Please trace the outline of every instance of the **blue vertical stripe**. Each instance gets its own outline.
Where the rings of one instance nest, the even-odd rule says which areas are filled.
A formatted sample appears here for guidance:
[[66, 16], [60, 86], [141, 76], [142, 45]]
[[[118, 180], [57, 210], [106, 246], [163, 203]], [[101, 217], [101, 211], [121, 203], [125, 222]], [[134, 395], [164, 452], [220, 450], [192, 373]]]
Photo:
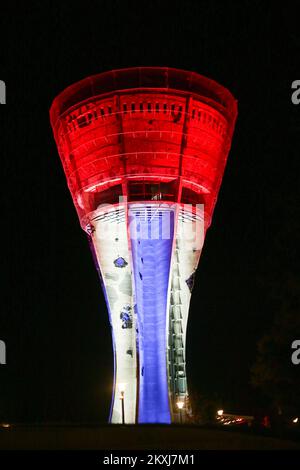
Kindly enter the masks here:
[[174, 210], [165, 208], [161, 213], [156, 207], [139, 204], [140, 212], [135, 211], [134, 205], [130, 205], [129, 212], [130, 235], [131, 241], [136, 304], [138, 323], [138, 345], [140, 362], [139, 379], [139, 402], [138, 423], [171, 423], [168, 394], [166, 343], [166, 324], [168, 289], [174, 229]]

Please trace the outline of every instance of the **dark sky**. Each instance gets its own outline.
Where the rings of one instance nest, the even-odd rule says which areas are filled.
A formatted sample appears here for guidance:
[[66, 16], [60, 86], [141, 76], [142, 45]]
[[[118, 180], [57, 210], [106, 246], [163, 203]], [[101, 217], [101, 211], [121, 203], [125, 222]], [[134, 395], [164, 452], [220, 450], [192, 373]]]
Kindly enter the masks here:
[[249, 384], [249, 368], [254, 361], [257, 341], [270, 326], [274, 313], [268, 298], [269, 279], [282, 279], [289, 270], [289, 254], [282, 264], [269, 262], [283, 255], [275, 242], [277, 233], [286, 228], [286, 253], [293, 252], [297, 235], [289, 227], [299, 190], [300, 128], [300, 108], [291, 103], [291, 82], [299, 78], [300, 37], [297, 21], [296, 3], [281, 2], [280, 8], [267, 1], [143, 1], [87, 1], [83, 2], [51, 1], [28, 1], [1, 5], [0, 32], [0, 77], [7, 85], [7, 104], [0, 107], [2, 243], [1, 256], [2, 297], [0, 319], [0, 338], [6, 342], [8, 364], [0, 367], [0, 419], [20, 421], [107, 421], [110, 401], [113, 365], [110, 332], [105, 304], [85, 235], [81, 229], [69, 193], [50, 127], [48, 112], [53, 98], [67, 86], [89, 75], [116, 68], [147, 65], [169, 66], [195, 71], [214, 79], [229, 89], [239, 101], [239, 114], [231, 150], [211, 228], [208, 232], [193, 294], [188, 332], [188, 374], [190, 389], [206, 395], [217, 396], [233, 409], [251, 410], [257, 400]]

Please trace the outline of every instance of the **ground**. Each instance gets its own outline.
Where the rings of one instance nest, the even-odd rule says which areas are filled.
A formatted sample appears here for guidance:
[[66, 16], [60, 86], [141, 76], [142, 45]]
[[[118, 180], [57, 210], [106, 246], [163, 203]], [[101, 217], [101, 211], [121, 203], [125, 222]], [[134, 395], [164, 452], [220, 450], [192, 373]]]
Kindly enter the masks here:
[[194, 426], [158, 426], [154, 425], [140, 426], [124, 426], [118, 425], [96, 426], [63, 426], [59, 425], [47, 426], [31, 426], [19, 425], [0, 429], [0, 449], [5, 450], [23, 449], [38, 450], [45, 449], [49, 450], [62, 449], [67, 450], [71, 449], [144, 450], [166, 449], [171, 450], [241, 450], [251, 450], [300, 449], [300, 442], [259, 435], [250, 432], [246, 432], [217, 429], [212, 429]]

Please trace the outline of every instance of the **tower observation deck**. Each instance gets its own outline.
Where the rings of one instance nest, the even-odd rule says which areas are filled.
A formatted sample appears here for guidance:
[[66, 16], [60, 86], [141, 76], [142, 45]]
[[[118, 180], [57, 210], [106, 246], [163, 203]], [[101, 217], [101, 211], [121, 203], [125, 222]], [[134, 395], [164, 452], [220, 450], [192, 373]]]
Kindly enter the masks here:
[[[180, 420], [176, 402], [183, 401], [182, 415], [184, 420], [189, 412], [185, 351], [188, 313], [194, 275], [198, 264], [207, 228], [210, 224], [231, 143], [237, 112], [236, 101], [229, 91], [215, 82], [196, 73], [161, 67], [141, 67], [112, 71], [89, 77], [69, 87], [54, 99], [50, 112], [51, 124], [71, 194], [83, 229], [87, 232], [105, 294], [112, 332], [114, 363], [114, 386], [110, 418], [113, 423], [168, 423]], [[124, 389], [121, 401], [119, 389]]]

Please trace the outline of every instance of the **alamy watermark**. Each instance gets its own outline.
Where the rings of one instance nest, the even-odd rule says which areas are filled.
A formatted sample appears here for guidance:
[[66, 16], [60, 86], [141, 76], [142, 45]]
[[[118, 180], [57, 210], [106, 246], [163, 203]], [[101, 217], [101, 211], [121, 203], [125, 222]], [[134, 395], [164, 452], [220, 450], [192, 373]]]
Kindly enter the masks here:
[[179, 205], [175, 203], [158, 203], [150, 202], [143, 204], [128, 203], [127, 215], [125, 215], [125, 209], [126, 205], [122, 199], [118, 207], [108, 204], [98, 205], [97, 212], [91, 220], [86, 229], [89, 234], [93, 234], [97, 241], [106, 240], [121, 239], [124, 232], [124, 227], [125, 217], [128, 232], [131, 240], [172, 240], [175, 233], [178, 241], [182, 241], [186, 244], [192, 243], [194, 250], [201, 250], [203, 246], [205, 230], [204, 217], [204, 204], [198, 204], [197, 205], [187, 204]]
[[5, 365], [6, 363], [6, 345], [4, 341], [2, 340], [0, 340], [0, 365]]
[[300, 80], [294, 80], [291, 85], [291, 89], [294, 90], [291, 95], [291, 100], [294, 105], [299, 105], [300, 103]]
[[299, 365], [300, 363], [300, 340], [294, 340], [292, 343], [291, 348], [295, 350], [292, 354], [291, 356], [291, 360], [294, 365]]
[[0, 80], [0, 104], [6, 104], [6, 86], [4, 81], [2, 80]]

